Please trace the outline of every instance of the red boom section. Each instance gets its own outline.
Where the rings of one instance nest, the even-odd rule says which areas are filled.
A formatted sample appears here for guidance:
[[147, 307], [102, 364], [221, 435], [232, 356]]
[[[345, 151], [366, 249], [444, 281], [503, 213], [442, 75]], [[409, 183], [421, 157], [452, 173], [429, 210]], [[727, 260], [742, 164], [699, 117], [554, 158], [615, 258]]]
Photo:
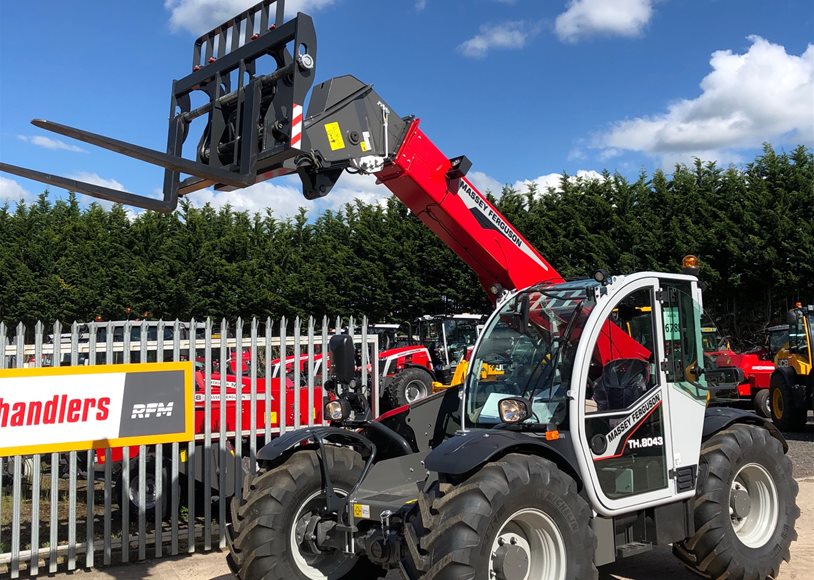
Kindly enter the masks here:
[[491, 288], [496, 282], [509, 291], [542, 282], [558, 283], [564, 281], [556, 271], [466, 178], [449, 179], [447, 173], [452, 167], [451, 162], [418, 127], [420, 121], [414, 120], [409, 127], [396, 158], [375, 176], [475, 272], [488, 295], [496, 300]]
[[[497, 282], [508, 290], [521, 289], [539, 283], [559, 283], [565, 280], [466, 178], [449, 179], [448, 174], [453, 164], [419, 128], [419, 120], [415, 119], [410, 125], [395, 159], [375, 176], [475, 272], [480, 282], [494, 303], [497, 297], [490, 288]], [[599, 351], [602, 362], [621, 357], [648, 358], [649, 352], [617, 326], [608, 322], [600, 337]]]

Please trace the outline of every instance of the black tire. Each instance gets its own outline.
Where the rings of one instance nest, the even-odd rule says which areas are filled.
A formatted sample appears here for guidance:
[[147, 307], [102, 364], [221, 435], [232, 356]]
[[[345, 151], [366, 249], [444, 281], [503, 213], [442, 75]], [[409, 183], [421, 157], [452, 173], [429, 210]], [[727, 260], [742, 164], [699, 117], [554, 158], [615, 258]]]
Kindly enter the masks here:
[[403, 370], [394, 376], [386, 388], [383, 396], [385, 404], [390, 410], [416, 401], [432, 394], [432, 387], [433, 379], [429, 372], [419, 368], [412, 367]]
[[[318, 453], [312, 449], [295, 453], [282, 464], [270, 470], [262, 470], [245, 482], [243, 498], [236, 497], [231, 501], [232, 539], [230, 546], [230, 566], [238, 578], [246, 580], [304, 580], [310, 578], [297, 561], [302, 558], [306, 565], [316, 563], [311, 557], [293, 553], [290, 545], [292, 528], [301, 508], [319, 501], [319, 494], [322, 489], [322, 478]], [[348, 448], [325, 446], [323, 460], [328, 468], [333, 485], [337, 491], [349, 492], [361, 474], [364, 464], [359, 454]], [[327, 576], [330, 580], [380, 578], [386, 573], [364, 557], [354, 558], [338, 552], [320, 556], [322, 569], [330, 572]]]
[[753, 405], [756, 412], [763, 417], [770, 419], [772, 418], [771, 409], [770, 389], [765, 388], [758, 391], [755, 395], [753, 401]]
[[[420, 547], [424, 560], [421, 564], [427, 579], [440, 580], [490, 578], [490, 565], [497, 567], [501, 558], [506, 564], [524, 559], [516, 554], [499, 554], [506, 544], [492, 551], [499, 539], [524, 510], [538, 511], [550, 520], [560, 535], [562, 549], [565, 553], [565, 578], [578, 580], [598, 578], [593, 558], [597, 542], [590, 523], [591, 513], [588, 504], [579, 496], [574, 480], [549, 461], [540, 457], [517, 454], [509, 454], [498, 461], [487, 464], [460, 485], [433, 484], [419, 496], [421, 520]], [[531, 548], [530, 566], [534, 566], [541, 551]], [[504, 575], [524, 577], [523, 572], [515, 569]], [[537, 580], [547, 580], [528, 569], [528, 573]]]
[[784, 431], [796, 432], [804, 430], [807, 420], [807, 410], [803, 407], [795, 405], [790, 386], [783, 375], [772, 375], [770, 390], [771, 414], [771, 419], [778, 428]]
[[[800, 512], [796, 504], [798, 485], [793, 478], [791, 461], [784, 453], [781, 443], [764, 428], [756, 425], [736, 424], [716, 434], [704, 443], [699, 463], [698, 484], [694, 512], [695, 535], [674, 545], [674, 552], [686, 565], [712, 578], [736, 578], [760, 580], [776, 577], [782, 561], [790, 558], [789, 546], [797, 537], [794, 526]], [[764, 483], [762, 487], [756, 483], [765, 475], [772, 483], [774, 491]], [[738, 510], [748, 503], [749, 511], [739, 517]], [[746, 496], [738, 498], [739, 489], [747, 490]], [[773, 518], [770, 506], [775, 505]]]
[[[147, 518], [154, 517], [158, 500], [160, 503], [162, 520], [169, 520], [171, 516], [169, 507], [172, 494], [171, 484], [168, 467], [166, 463], [161, 467], [160, 474], [162, 481], [160, 498], [156, 497], [157, 488], [156, 467], [155, 456], [148, 456], [145, 461], [145, 498], [144, 509]], [[126, 509], [130, 509], [130, 522], [137, 521], [140, 509], [139, 488], [139, 458], [130, 459], [128, 499]], [[119, 471], [114, 486], [114, 498], [124, 510], [122, 503], [125, 492], [124, 488], [123, 471]], [[180, 484], [176, 480], [175, 485], [180, 489]]]

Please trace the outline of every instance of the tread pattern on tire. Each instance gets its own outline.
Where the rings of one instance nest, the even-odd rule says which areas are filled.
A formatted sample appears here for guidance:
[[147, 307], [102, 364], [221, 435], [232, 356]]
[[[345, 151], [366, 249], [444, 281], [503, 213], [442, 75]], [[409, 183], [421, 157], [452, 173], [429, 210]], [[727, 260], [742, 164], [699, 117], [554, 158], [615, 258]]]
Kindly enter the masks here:
[[[232, 501], [231, 508], [232, 534], [233, 540], [229, 557], [239, 571], [237, 575], [241, 579], [297, 580], [300, 576], [280, 561], [280, 549], [286, 550], [291, 521], [285, 521], [286, 510], [298, 489], [298, 481], [320, 470], [320, 459], [316, 451], [308, 450], [294, 453], [286, 462], [272, 469], [259, 471], [257, 475], [244, 477], [243, 493]], [[354, 477], [359, 476], [364, 466], [359, 454], [348, 448], [325, 446], [323, 458], [330, 473], [344, 473]], [[346, 578], [376, 578], [383, 574], [382, 570], [374, 566], [366, 559], [361, 558]], [[284, 546], [277, 545], [282, 541]]]
[[[795, 432], [804, 430], [807, 420], [807, 409], [792, 406], [792, 396], [790, 387], [783, 378], [779, 380], [773, 380], [770, 389], [770, 399], [772, 402], [772, 420], [778, 428], [784, 431], [790, 431]], [[783, 400], [783, 415], [782, 419], [775, 418], [774, 407], [774, 392], [776, 389], [780, 390]]]
[[424, 382], [427, 389], [427, 395], [432, 394], [432, 377], [428, 372], [416, 367], [411, 367], [401, 371], [395, 375], [388, 385], [383, 394], [384, 402], [388, 409], [394, 409], [403, 405], [407, 404], [401, 395], [403, 391], [403, 384], [410, 381], [410, 377], [416, 378], [420, 375], [424, 378]]
[[419, 495], [419, 510], [423, 532], [420, 538], [420, 549], [424, 557], [421, 566], [424, 570], [423, 578], [430, 580], [473, 579], [482, 577], [472, 564], [482, 552], [482, 533], [494, 518], [494, 506], [524, 486], [535, 486], [549, 491], [569, 508], [577, 521], [582, 523], [582, 546], [573, 546], [579, 562], [578, 570], [569, 570], [569, 577], [578, 580], [599, 577], [592, 560], [597, 541], [590, 525], [591, 512], [588, 504], [578, 494], [575, 481], [562, 472], [554, 463], [536, 456], [510, 454], [500, 460], [488, 464], [462, 484], [456, 486], [435, 482]]
[[[687, 565], [710, 578], [738, 578], [758, 580], [776, 576], [782, 560], [788, 561], [790, 556], [790, 544], [798, 537], [793, 525], [801, 513], [795, 502], [799, 484], [791, 477], [791, 461], [783, 452], [780, 442], [762, 427], [742, 424], [736, 424], [712, 436], [702, 447], [699, 465], [698, 486], [694, 514], [696, 533], [674, 547], [674, 553]], [[780, 504], [780, 518], [774, 536], [761, 548], [751, 549], [740, 543], [731, 525], [729, 513], [729, 492], [735, 472], [743, 464], [757, 462], [760, 456], [777, 459], [780, 470], [789, 476], [777, 478], [777, 473], [770, 473], [775, 480]], [[782, 558], [775, 557], [778, 552]]]

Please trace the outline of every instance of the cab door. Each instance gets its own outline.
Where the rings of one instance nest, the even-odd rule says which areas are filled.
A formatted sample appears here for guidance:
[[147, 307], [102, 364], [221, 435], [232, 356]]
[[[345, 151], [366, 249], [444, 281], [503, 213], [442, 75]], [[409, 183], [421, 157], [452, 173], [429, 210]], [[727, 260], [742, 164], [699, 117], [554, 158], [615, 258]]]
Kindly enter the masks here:
[[[623, 289], [615, 289], [608, 300], [598, 303], [586, 328], [589, 333], [587, 345], [580, 344], [580, 351], [585, 352], [584, 363], [575, 377], [582, 388], [576, 403], [576, 420], [582, 463], [593, 484], [585, 486], [603, 516], [630, 510], [644, 504], [662, 502], [675, 494], [670, 479], [674, 457], [672, 448], [669, 386], [660, 365], [664, 355], [660, 281], [653, 276], [636, 276], [624, 281]], [[608, 339], [614, 334], [608, 331], [610, 324], [621, 328], [638, 343], [637, 349]]]
[[662, 281], [659, 304], [661, 311], [661, 322], [664, 335], [664, 354], [661, 363], [664, 379], [667, 385], [668, 408], [672, 430], [672, 485], [677, 496], [690, 496], [694, 494], [708, 392], [706, 380], [700, 369], [704, 365], [702, 333], [700, 326], [702, 307], [700, 291], [695, 282], [685, 279], [666, 279]]
[[[701, 294], [694, 279], [686, 276], [655, 276], [649, 273], [627, 277], [620, 288], [614, 288], [608, 299], [599, 301], [586, 328], [589, 340], [580, 346], [583, 364], [574, 377], [582, 388], [571, 404], [572, 429], [577, 437], [581, 467], [592, 483], [586, 489], [600, 514], [609, 515], [694, 496], [708, 389], [699, 370], [703, 363], [703, 349], [700, 323], [702, 310]], [[626, 331], [643, 348], [607, 344], [609, 324]]]

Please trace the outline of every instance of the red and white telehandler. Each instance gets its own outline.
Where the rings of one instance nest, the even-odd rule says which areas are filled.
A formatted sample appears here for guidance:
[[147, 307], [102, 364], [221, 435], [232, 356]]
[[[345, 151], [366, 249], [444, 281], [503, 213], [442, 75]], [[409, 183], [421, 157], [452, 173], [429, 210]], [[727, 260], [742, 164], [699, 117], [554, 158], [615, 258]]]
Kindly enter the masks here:
[[[325, 405], [329, 425], [289, 431], [258, 451], [256, 464], [245, 463], [242, 497], [233, 500], [228, 560], [236, 576], [246, 579], [372, 578], [396, 568], [407, 578], [536, 580], [598, 578], [597, 566], [668, 544], [684, 564], [710, 578], [774, 578], [796, 537], [797, 490], [784, 438], [772, 424], [754, 414], [727, 408], [708, 408], [701, 332], [702, 294], [695, 276], [650, 271], [615, 277], [599, 270], [592, 278], [567, 282], [465, 177], [471, 165], [466, 157], [447, 158], [421, 129], [418, 118], [398, 116], [371, 85], [346, 75], [313, 85], [318, 49], [312, 19], [303, 13], [285, 22], [283, 0], [266, 0], [202, 36], [195, 44], [192, 73], [173, 82], [167, 152], [154, 151], [47, 121], [34, 121], [38, 126], [166, 167], [164, 198], [157, 200], [4, 164], [2, 170], [113, 201], [166, 212], [174, 210], [179, 196], [205, 187], [236, 188], [283, 174], [299, 174], [307, 199], [326, 195], [345, 170], [373, 174], [472, 269], [496, 306], [474, 348], [465, 383], [371, 420], [369, 406], [355, 391], [355, 351], [349, 335], [330, 338], [331, 387], [337, 396]], [[191, 122], [204, 115], [208, 119], [192, 160], [181, 157]], [[623, 331], [626, 313], [649, 311], [649, 323], [633, 336]], [[503, 374], [482, 378], [483, 365], [500, 365]], [[208, 101], [192, 110], [190, 93], [202, 92]]]

